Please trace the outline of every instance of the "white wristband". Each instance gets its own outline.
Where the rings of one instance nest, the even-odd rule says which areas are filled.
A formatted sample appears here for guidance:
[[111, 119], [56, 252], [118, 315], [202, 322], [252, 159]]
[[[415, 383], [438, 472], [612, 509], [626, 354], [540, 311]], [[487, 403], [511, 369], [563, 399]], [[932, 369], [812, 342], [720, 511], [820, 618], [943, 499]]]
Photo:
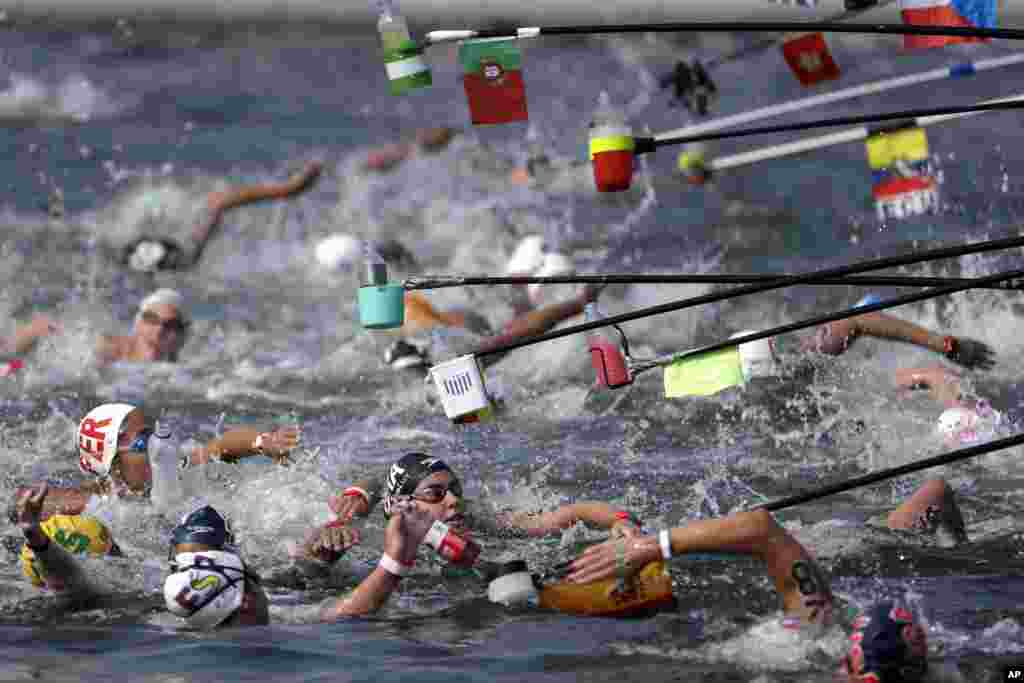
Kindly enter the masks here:
[[672, 553], [669, 529], [662, 529], [659, 534], [659, 542], [663, 559], [668, 560], [672, 558]]
[[378, 566], [382, 568], [389, 573], [398, 577], [403, 577], [408, 574], [412, 567], [412, 566], [403, 564], [397, 561], [386, 553], [384, 553], [379, 561]]

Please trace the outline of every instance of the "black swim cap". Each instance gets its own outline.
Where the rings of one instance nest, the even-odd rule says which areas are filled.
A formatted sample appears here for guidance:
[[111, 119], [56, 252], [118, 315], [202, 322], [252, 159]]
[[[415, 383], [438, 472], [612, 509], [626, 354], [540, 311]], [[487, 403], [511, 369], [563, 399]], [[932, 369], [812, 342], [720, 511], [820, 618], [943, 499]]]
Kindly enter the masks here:
[[860, 675], [862, 681], [873, 681], [877, 683], [915, 683], [923, 680], [927, 670], [927, 646], [923, 629], [916, 623], [910, 611], [891, 602], [884, 602], [874, 606], [855, 619], [850, 658], [854, 673]]
[[234, 544], [234, 538], [227, 520], [211, 506], [204, 506], [183, 517], [180, 524], [172, 530], [171, 543], [171, 551], [177, 544], [192, 543], [207, 545], [214, 549], [221, 549]]
[[450, 467], [440, 459], [432, 457], [424, 453], [414, 452], [405, 454], [400, 460], [392, 465], [387, 476], [383, 501], [385, 514], [390, 515], [396, 497], [411, 495], [425, 478], [434, 473], [444, 471], [451, 472]]

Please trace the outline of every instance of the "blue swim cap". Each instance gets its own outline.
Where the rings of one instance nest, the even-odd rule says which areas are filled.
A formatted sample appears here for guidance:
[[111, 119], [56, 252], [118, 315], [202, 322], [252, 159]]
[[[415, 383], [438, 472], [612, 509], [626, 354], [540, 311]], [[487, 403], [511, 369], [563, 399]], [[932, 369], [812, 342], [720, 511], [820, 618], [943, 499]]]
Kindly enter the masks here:
[[221, 549], [234, 544], [234, 538], [227, 520], [212, 507], [207, 505], [194, 511], [182, 518], [181, 523], [172, 531], [171, 540], [171, 549], [173, 553], [174, 546], [185, 543], [193, 543], [206, 545], [216, 549]]
[[855, 307], [861, 307], [874, 304], [881, 303], [880, 297], [875, 294], [868, 294], [861, 298], [855, 305]]
[[927, 645], [924, 630], [916, 624], [910, 611], [891, 602], [884, 602], [874, 606], [856, 618], [849, 661], [853, 673], [859, 674], [862, 680], [877, 683], [915, 683], [923, 680], [927, 670]]

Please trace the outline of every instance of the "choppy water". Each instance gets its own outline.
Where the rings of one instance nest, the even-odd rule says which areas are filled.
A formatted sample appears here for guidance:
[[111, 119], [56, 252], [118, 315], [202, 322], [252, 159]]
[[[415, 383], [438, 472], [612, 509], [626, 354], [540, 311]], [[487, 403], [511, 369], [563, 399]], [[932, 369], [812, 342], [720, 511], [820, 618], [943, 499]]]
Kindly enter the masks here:
[[[656, 528], [943, 452], [933, 425], [941, 410], [921, 399], [901, 399], [890, 386], [894, 368], [937, 360], [919, 349], [864, 340], [835, 363], [808, 365], [795, 358], [796, 338], [784, 339], [788, 376], [779, 391], [728, 391], [710, 399], [665, 400], [656, 371], [611, 396], [588, 393], [592, 375], [581, 338], [569, 337], [515, 352], [488, 373], [507, 406], [498, 423], [452, 428], [427, 386], [384, 369], [380, 354], [387, 341], [354, 323], [354, 278], [317, 268], [312, 255], [316, 240], [333, 232], [403, 240], [430, 273], [499, 272], [521, 236], [538, 233], [575, 255], [580, 271], [763, 272], [823, 267], [933, 243], [1018, 234], [1021, 128], [1013, 114], [989, 114], [928, 130], [931, 151], [942, 174], [942, 212], [883, 225], [875, 218], [863, 148], [856, 144], [731, 172], [701, 191], [672, 180], [673, 152], [647, 159], [646, 174], [628, 198], [597, 198], [579, 181], [531, 190], [508, 183], [506, 173], [523, 159], [525, 124], [471, 130], [453, 52], [433, 50], [434, 88], [405, 99], [388, 96], [373, 36], [167, 36], [161, 40], [80, 33], [7, 34], [0, 108], [3, 121], [0, 321], [6, 326], [41, 310], [61, 318], [65, 331], [42, 342], [16, 377], [0, 379], [0, 499], [30, 479], [75, 477], [72, 431], [83, 414], [100, 401], [129, 400], [175, 417], [185, 433], [205, 440], [230, 425], [302, 422], [305, 446], [296, 467], [280, 470], [263, 461], [190, 473], [191, 500], [164, 514], [120, 502], [95, 510], [110, 521], [126, 558], [90, 564], [117, 599], [105, 609], [65, 614], [21, 579], [14, 553], [0, 550], [0, 678], [7, 680], [145, 681], [483, 680], [826, 681], [846, 641], [838, 628], [817, 642], [799, 642], [776, 626], [776, 597], [756, 562], [674, 562], [679, 610], [646, 620], [625, 622], [506, 610], [486, 603], [486, 587], [429, 573], [410, 580], [379, 617], [327, 626], [314, 623], [319, 601], [354, 584], [380, 553], [381, 520], [369, 522], [366, 542], [326, 580], [301, 590], [289, 584], [285, 549], [307, 526], [328, 520], [327, 495], [412, 448], [437, 452], [461, 472], [469, 495], [488, 504], [530, 509], [591, 497], [628, 505]], [[780, 517], [828, 568], [839, 595], [855, 606], [885, 595], [910, 599], [927, 618], [935, 666], [947, 680], [988, 681], [1000, 662], [1024, 658], [1024, 532], [1017, 513], [1024, 489], [1024, 467], [1015, 449], [936, 470], [957, 489], [973, 544], [956, 550], [861, 523], [890, 509], [924, 477], [905, 478], [786, 511]], [[658, 41], [547, 42], [527, 47], [524, 60], [533, 134], [559, 159], [583, 158], [585, 120], [602, 88], [655, 132], [686, 123], [653, 84], [678, 55], [710, 57], [729, 46], [717, 42], [676, 48]], [[198, 499], [209, 500], [233, 518], [247, 559], [272, 581], [272, 627], [210, 636], [180, 635], [154, 590], [172, 521]], [[237, 182], [282, 178], [308, 158], [323, 159], [327, 170], [314, 190], [293, 202], [234, 210], [194, 271], [144, 275], [120, 270], [108, 251], [144, 230], [183, 235], [209, 192]], [[862, 291], [804, 287], [638, 321], [626, 326], [637, 355], [673, 351], [851, 304]], [[903, 308], [898, 313], [925, 326], [982, 338], [1000, 354], [997, 370], [974, 377], [975, 389], [1014, 417], [1021, 403], [1021, 310], [1012, 293], [973, 292]], [[179, 364], [96, 369], [89, 360], [98, 333], [127, 331], [140, 298], [159, 285], [185, 291], [198, 318]], [[848, 84], [1006, 52], [996, 45], [903, 55], [892, 41], [832, 44]], [[916, 106], [962, 103], [1013, 93], [1014, 76], [1008, 70], [803, 113], [796, 120]], [[722, 115], [804, 94], [774, 52], [717, 70]], [[368, 175], [359, 169], [369, 147], [407, 136], [423, 124], [460, 126], [465, 132], [444, 153], [412, 159], [387, 175]], [[597, 535], [575, 531], [542, 542], [484, 538], [487, 553], [543, 566]], [[613, 314], [702, 292], [698, 286], [619, 287], [606, 290], [603, 307]], [[500, 291], [447, 289], [429, 295], [438, 305], [472, 305], [497, 324], [512, 314]], [[974, 276], [1020, 266], [1017, 252], [920, 267], [907, 272]], [[748, 143], [729, 141], [723, 154]]]

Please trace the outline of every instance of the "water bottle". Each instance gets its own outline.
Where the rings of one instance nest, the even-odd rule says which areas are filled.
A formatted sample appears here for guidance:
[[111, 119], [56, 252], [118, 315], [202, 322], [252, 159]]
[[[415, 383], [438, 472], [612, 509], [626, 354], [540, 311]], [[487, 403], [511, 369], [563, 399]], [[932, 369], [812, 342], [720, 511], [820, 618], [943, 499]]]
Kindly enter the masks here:
[[179, 445], [173, 435], [170, 425], [165, 421], [157, 421], [154, 431], [148, 442], [147, 452], [152, 474], [151, 498], [157, 510], [166, 510], [174, 503], [182, 498], [181, 484], [178, 478], [178, 467]]
[[401, 95], [415, 89], [432, 85], [432, 79], [429, 67], [423, 59], [422, 50], [412, 39], [405, 19], [396, 13], [391, 0], [376, 0], [379, 17], [377, 27], [381, 37], [384, 58], [391, 94]]
[[473, 541], [454, 534], [446, 524], [440, 521], [435, 521], [429, 530], [424, 540], [428, 545], [436, 550], [438, 554], [451, 564], [466, 568], [471, 567], [476, 561], [481, 551], [480, 546]]
[[613, 107], [607, 92], [602, 91], [590, 126], [589, 145], [595, 183], [599, 192], [617, 192], [629, 189], [634, 171], [635, 143], [631, 129], [627, 124], [623, 113]]
[[[588, 346], [590, 351], [592, 366], [595, 371], [598, 384], [603, 387], [614, 388], [630, 384], [632, 380], [624, 357], [617, 344], [612, 340], [610, 327], [602, 327], [591, 331], [588, 337]], [[591, 302], [585, 305], [585, 322], [589, 323], [598, 321], [604, 318], [597, 307], [596, 303]]]

